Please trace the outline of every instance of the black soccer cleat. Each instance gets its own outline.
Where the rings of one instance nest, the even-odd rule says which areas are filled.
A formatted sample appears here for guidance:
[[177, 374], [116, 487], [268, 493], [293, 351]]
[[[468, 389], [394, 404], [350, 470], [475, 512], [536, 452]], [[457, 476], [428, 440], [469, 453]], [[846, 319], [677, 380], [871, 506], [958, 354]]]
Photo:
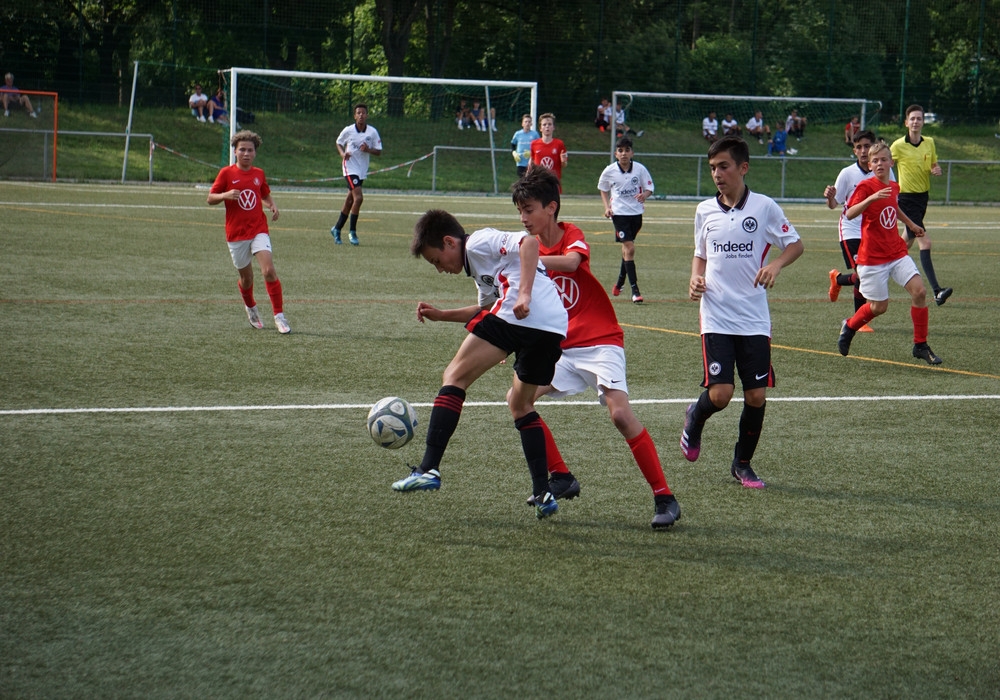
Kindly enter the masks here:
[[667, 529], [673, 526], [676, 521], [680, 519], [681, 513], [679, 504], [673, 495], [654, 496], [654, 516], [651, 523], [652, 529], [657, 530]]
[[953, 292], [953, 288], [942, 288], [935, 292], [934, 297], [936, 305], [940, 306], [943, 305], [952, 294]]
[[838, 350], [843, 356], [847, 356], [849, 354], [851, 342], [856, 334], [855, 330], [850, 328], [847, 323], [847, 319], [845, 319], [842, 324], [840, 335], [838, 341]]
[[934, 365], [938, 365], [942, 363], [942, 359], [934, 353], [926, 342], [923, 343], [915, 344], [912, 351], [913, 357], [924, 360], [929, 364]]
[[[549, 491], [556, 500], [570, 500], [579, 496], [581, 491], [581, 484], [570, 474], [560, 474], [552, 475], [549, 480]], [[532, 506], [536, 505], [534, 495], [528, 497], [527, 501], [527, 505]]]

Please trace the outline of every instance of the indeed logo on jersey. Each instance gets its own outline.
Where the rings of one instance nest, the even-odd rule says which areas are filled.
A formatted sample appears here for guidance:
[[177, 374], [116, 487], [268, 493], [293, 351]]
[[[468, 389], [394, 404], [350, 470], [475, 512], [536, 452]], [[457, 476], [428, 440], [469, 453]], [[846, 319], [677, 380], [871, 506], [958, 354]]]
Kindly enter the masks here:
[[713, 253], [725, 253], [724, 259], [753, 258], [753, 241], [741, 243], [737, 242], [727, 241], [723, 243], [713, 240], [712, 243], [713, 249]]

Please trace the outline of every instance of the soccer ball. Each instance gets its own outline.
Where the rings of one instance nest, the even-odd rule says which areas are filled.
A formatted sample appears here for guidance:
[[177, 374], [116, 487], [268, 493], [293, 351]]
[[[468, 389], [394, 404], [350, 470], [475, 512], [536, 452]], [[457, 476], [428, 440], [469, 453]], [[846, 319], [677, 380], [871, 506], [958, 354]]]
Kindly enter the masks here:
[[407, 444], [413, 437], [418, 421], [416, 413], [410, 404], [404, 399], [397, 397], [387, 397], [380, 400], [372, 406], [367, 418], [368, 431], [376, 444], [386, 449], [397, 449]]

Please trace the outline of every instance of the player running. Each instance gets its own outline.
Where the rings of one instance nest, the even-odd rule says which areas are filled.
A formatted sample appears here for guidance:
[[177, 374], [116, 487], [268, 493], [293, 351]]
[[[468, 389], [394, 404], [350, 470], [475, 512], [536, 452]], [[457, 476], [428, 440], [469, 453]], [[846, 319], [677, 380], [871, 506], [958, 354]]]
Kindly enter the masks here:
[[336, 224], [330, 229], [336, 245], [342, 244], [341, 231], [344, 223], [349, 221], [349, 242], [355, 246], [360, 245], [357, 233], [357, 223], [364, 197], [363, 184], [367, 178], [371, 156], [380, 156], [382, 152], [382, 143], [378, 131], [367, 123], [368, 109], [365, 104], [357, 104], [354, 110], [355, 123], [344, 128], [335, 142], [342, 161], [343, 174], [347, 182], [348, 193]]

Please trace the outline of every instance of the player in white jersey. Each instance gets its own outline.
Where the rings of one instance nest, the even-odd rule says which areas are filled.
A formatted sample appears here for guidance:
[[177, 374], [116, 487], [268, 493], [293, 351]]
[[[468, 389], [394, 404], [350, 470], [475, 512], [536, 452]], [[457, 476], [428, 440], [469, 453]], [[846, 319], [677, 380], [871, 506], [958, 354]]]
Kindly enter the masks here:
[[[782, 269], [803, 254], [803, 243], [777, 203], [768, 197], [750, 191], [743, 181], [749, 169], [749, 148], [740, 137], [723, 137], [710, 146], [707, 159], [719, 194], [697, 205], [695, 220], [695, 246], [688, 297], [700, 303], [704, 392], [687, 409], [680, 444], [685, 458], [694, 462], [700, 453], [701, 435], [706, 419], [730, 404], [735, 388], [734, 366], [739, 373], [745, 396], [730, 474], [748, 488], [763, 488], [765, 484], [749, 465], [758, 443], [764, 417], [767, 387], [775, 386], [770, 354], [771, 325], [766, 290], [774, 285]], [[767, 261], [771, 245], [783, 250], [774, 260]]]
[[654, 185], [648, 170], [640, 163], [633, 160], [633, 142], [627, 137], [622, 137], [616, 144], [616, 161], [605, 168], [600, 175], [598, 186], [602, 199], [605, 217], [611, 219], [615, 228], [615, 238], [622, 246], [622, 259], [618, 279], [612, 290], [614, 296], [619, 296], [627, 275], [632, 289], [632, 302], [639, 304], [644, 302], [638, 287], [635, 263], [635, 240], [641, 227], [645, 201], [653, 193]]
[[484, 228], [468, 236], [453, 215], [441, 210], [430, 210], [417, 221], [410, 250], [415, 256], [422, 257], [440, 272], [472, 276], [478, 288], [478, 304], [444, 311], [426, 302], [417, 303], [417, 320], [462, 322], [470, 332], [444, 372], [442, 386], [434, 402], [428, 425], [425, 453], [420, 465], [412, 468], [411, 475], [392, 484], [397, 492], [440, 489], [440, 462], [459, 421], [468, 387], [488, 370], [515, 352], [513, 386], [506, 399], [518, 431], [531, 477], [537, 518], [544, 518], [558, 511], [558, 505], [549, 488], [545, 436], [542, 421], [534, 406], [537, 388], [551, 383], [567, 330], [568, 317], [559, 295], [540, 262], [538, 241], [524, 232], [513, 233]]
[[336, 244], [341, 244], [341, 229], [349, 217], [349, 240], [352, 245], [359, 245], [357, 234], [357, 222], [363, 199], [363, 184], [368, 176], [370, 156], [379, 156], [382, 152], [382, 144], [378, 131], [367, 123], [368, 111], [366, 104], [357, 104], [354, 111], [355, 123], [344, 128], [339, 135], [336, 142], [337, 148], [342, 160], [342, 169], [348, 188], [348, 193], [337, 222], [330, 230]]
[[[841, 249], [848, 271], [844, 274], [835, 269], [829, 271], [830, 285], [827, 295], [832, 303], [837, 301], [842, 286], [852, 286], [854, 290], [854, 303], [856, 312], [866, 301], [860, 292], [858, 276], [856, 270], [856, 259], [861, 241], [861, 218], [846, 219], [846, 203], [857, 186], [861, 181], [872, 176], [868, 163], [868, 151], [876, 139], [872, 131], [864, 130], [855, 134], [853, 147], [857, 162], [842, 169], [833, 185], [828, 186], [823, 190], [829, 209], [841, 208], [838, 227]], [[866, 324], [860, 331], [871, 332], [872, 328]]]

